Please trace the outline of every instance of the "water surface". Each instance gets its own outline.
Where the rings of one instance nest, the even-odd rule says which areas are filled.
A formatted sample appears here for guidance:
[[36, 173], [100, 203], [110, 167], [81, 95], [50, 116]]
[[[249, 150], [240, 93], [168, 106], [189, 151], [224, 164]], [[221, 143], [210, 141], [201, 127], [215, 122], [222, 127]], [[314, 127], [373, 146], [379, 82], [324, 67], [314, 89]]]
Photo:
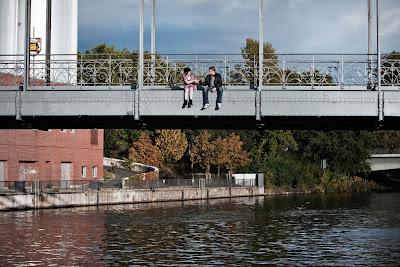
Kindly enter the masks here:
[[248, 198], [221, 200], [116, 206], [92, 208], [63, 209], [0, 213], [0, 266], [124, 266], [147, 265], [168, 266], [185, 265], [189, 266], [204, 265], [327, 265], [347, 266], [360, 265], [380, 266], [384, 265], [393, 266], [400, 265], [400, 193], [383, 193], [381, 194], [359, 194], [313, 195]]

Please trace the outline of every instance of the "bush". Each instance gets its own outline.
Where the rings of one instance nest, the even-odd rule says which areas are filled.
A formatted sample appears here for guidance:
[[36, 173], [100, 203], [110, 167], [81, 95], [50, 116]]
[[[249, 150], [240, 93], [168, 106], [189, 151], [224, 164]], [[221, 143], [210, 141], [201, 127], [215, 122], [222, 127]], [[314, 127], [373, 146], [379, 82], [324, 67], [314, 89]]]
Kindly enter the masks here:
[[269, 160], [265, 162], [264, 167], [264, 172], [266, 179], [266, 186], [269, 187], [273, 186], [293, 188], [301, 188], [303, 189], [308, 188], [312, 185], [318, 183], [318, 175], [316, 175], [317, 169], [312, 165], [303, 163], [293, 159], [274, 158]]

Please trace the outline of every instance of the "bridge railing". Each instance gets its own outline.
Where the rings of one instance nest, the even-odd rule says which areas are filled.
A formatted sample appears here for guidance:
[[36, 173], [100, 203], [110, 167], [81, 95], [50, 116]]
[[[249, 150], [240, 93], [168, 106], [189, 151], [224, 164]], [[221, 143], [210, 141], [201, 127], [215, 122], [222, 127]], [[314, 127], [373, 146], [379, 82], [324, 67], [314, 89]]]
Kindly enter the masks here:
[[346, 86], [369, 86], [373, 88], [376, 82], [376, 62], [368, 59], [368, 55], [349, 54], [345, 55], [336, 55], [320, 54], [316, 55], [310, 54], [293, 54], [291, 55], [278, 55], [264, 60], [264, 68], [263, 85], [270, 86], [280, 86], [284, 88], [291, 86], [306, 86], [312, 88], [322, 86], [338, 86], [342, 88]]
[[[262, 86], [286, 89], [293, 86], [303, 86], [313, 88], [321, 86], [338, 86], [344, 89], [350, 86], [367, 86], [372, 89], [377, 85], [377, 69], [376, 56], [372, 55], [350, 54], [264, 54]], [[48, 86], [52, 87], [73, 86], [86, 87], [95, 86], [114, 87], [123, 86], [136, 87], [138, 83], [138, 56], [134, 53], [126, 54], [89, 54], [67, 55], [40, 55], [32, 57], [30, 69], [30, 86]], [[169, 88], [183, 85], [183, 69], [188, 66], [199, 79], [204, 79], [210, 66], [214, 66], [222, 76], [225, 86], [229, 88], [238, 87], [253, 89], [257, 88], [259, 76], [259, 66], [258, 56], [235, 54], [197, 54], [160, 54], [154, 55], [146, 54], [144, 60], [143, 85], [148, 88]], [[0, 86], [22, 86], [24, 78], [24, 61], [22, 55], [0, 55]], [[392, 86], [396, 88], [400, 86], [400, 54], [388, 54], [382, 56], [381, 80], [382, 86]]]

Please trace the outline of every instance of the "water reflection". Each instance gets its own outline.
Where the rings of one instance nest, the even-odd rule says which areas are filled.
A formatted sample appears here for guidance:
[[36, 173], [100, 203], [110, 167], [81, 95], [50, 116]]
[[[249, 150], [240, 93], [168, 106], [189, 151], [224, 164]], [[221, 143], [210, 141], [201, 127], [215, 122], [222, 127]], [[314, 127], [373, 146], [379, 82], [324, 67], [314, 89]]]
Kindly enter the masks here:
[[169, 203], [74, 209], [44, 210], [37, 212], [17, 212], [0, 214], [0, 266], [27, 263], [33, 265], [96, 265], [119, 266], [152, 264], [161, 265], [247, 265], [256, 264], [295, 265], [396, 265], [400, 259], [400, 194], [326, 195], [254, 198], [177, 203]]

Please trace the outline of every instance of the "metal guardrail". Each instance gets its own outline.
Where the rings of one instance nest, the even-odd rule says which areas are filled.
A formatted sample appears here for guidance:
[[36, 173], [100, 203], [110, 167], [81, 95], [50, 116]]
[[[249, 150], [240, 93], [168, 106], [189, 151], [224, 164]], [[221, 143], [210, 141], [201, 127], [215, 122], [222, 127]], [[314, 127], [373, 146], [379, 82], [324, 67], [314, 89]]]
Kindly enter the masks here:
[[161, 180], [146, 180], [142, 181], [138, 180], [134, 181], [128, 181], [124, 184], [124, 188], [137, 189], [145, 189], [168, 188], [172, 187], [191, 188], [202, 188], [225, 187], [241, 187], [256, 186], [256, 180], [249, 180], [238, 182], [236, 182], [232, 179], [163, 179]]
[[26, 193], [30, 194], [39, 193], [64, 193], [81, 192], [93, 190], [130, 188], [128, 189], [146, 189], [169, 188], [200, 188], [223, 187], [232, 187], [255, 186], [257, 181], [253, 180], [243, 181], [235, 183], [235, 181], [231, 179], [164, 179], [162, 180], [128, 180], [123, 186], [122, 181], [108, 180], [110, 181], [94, 180], [64, 180], [42, 181], [38, 180], [30, 181], [4, 181], [0, 182], [0, 194]]
[[[284, 88], [291, 86], [309, 86], [313, 87], [324, 86], [368, 86], [375, 88], [377, 81], [377, 68], [376, 55], [354, 54], [264, 54], [264, 67], [263, 86], [272, 86]], [[77, 55], [51, 55], [48, 61], [45, 55], [36, 56], [31, 60], [30, 77], [30, 86], [82, 86], [102, 86], [106, 87], [127, 86], [134, 88], [137, 84], [138, 68], [138, 54], [79, 54]], [[242, 86], [250, 88], [256, 88], [258, 83], [258, 56], [244, 56], [240, 54], [230, 54], [226, 55], [216, 54], [156, 54], [152, 60], [151, 55], [146, 55], [144, 61], [144, 86], [153, 88], [158, 87], [170, 88], [182, 85], [182, 75], [184, 67], [189, 67], [198, 78], [204, 78], [210, 66], [215, 66], [223, 78], [224, 84], [228, 87]], [[0, 55], [0, 86], [12, 86], [23, 85], [24, 65], [23, 55]], [[400, 55], [382, 55], [382, 66], [381, 73], [383, 86], [400, 86]]]
[[73, 192], [78, 192], [90, 190], [97, 190], [103, 188], [121, 188], [121, 183], [116, 183], [113, 181], [87, 180], [57, 180], [47, 181], [34, 180], [30, 181], [0, 181], [0, 193], [37, 193], [37, 191], [45, 193]]

